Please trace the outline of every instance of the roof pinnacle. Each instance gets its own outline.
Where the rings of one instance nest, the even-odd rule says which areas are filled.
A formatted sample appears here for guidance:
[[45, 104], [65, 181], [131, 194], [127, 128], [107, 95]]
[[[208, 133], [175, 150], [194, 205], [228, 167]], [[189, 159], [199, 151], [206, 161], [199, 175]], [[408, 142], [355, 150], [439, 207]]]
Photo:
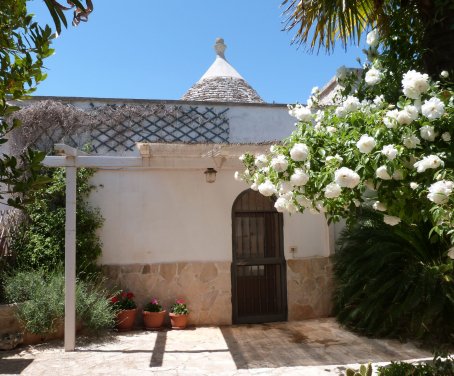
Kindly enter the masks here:
[[225, 59], [225, 57], [224, 53], [227, 47], [224, 43], [224, 39], [222, 38], [217, 38], [214, 47], [216, 53], [220, 58]]

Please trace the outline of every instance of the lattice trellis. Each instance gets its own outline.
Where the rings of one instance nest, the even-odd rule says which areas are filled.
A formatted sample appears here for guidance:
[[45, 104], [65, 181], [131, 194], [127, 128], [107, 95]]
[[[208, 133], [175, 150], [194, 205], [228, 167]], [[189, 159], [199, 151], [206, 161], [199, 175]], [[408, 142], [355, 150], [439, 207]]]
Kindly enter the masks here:
[[160, 142], [201, 143], [228, 143], [229, 135], [229, 122], [226, 115], [228, 108], [217, 112], [214, 108], [206, 107], [190, 107], [188, 108], [181, 108], [171, 113], [156, 114], [143, 119], [129, 117], [117, 125], [111, 126], [100, 123], [96, 126], [83, 137], [79, 135], [68, 135], [64, 141], [80, 148], [82, 142], [89, 143], [95, 153], [130, 151], [134, 150], [136, 142]]

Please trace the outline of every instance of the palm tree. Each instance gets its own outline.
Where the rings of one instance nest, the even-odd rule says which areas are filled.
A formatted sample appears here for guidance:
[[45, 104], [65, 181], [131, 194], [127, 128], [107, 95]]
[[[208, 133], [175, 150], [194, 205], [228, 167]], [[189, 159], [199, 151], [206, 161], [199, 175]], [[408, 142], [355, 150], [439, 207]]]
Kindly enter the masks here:
[[413, 36], [421, 40], [422, 54], [426, 71], [436, 78], [442, 70], [454, 71], [454, 5], [451, 1], [423, 0], [283, 0], [284, 14], [287, 18], [286, 30], [296, 30], [294, 42], [308, 45], [310, 51], [323, 49], [328, 52], [332, 51], [336, 42], [340, 41], [345, 49], [348, 43], [358, 44], [362, 33], [367, 29], [376, 27], [384, 37], [400, 30], [392, 30], [393, 17], [400, 17], [405, 11], [409, 23], [421, 25], [424, 31], [422, 37], [415, 31]]

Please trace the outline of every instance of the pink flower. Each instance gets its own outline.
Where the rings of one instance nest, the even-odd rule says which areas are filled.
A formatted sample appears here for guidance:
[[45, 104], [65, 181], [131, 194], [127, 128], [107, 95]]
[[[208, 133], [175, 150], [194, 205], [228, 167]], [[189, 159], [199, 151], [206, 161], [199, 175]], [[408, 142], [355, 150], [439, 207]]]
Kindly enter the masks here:
[[156, 304], [160, 304], [159, 303], [157, 298], [152, 298], [151, 300], [151, 304], [158, 305]]
[[177, 299], [176, 302], [176, 304], [185, 304], [185, 303], [184, 299]]

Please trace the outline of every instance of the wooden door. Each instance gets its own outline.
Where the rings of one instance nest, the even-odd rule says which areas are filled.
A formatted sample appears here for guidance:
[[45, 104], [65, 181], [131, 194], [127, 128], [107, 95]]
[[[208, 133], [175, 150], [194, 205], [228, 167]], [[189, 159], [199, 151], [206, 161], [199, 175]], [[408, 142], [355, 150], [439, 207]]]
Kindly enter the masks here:
[[232, 295], [233, 323], [255, 323], [287, 320], [286, 277], [286, 266], [283, 249], [283, 215], [277, 212], [271, 199], [249, 189], [240, 194], [235, 201], [232, 210], [233, 257], [232, 268]]

